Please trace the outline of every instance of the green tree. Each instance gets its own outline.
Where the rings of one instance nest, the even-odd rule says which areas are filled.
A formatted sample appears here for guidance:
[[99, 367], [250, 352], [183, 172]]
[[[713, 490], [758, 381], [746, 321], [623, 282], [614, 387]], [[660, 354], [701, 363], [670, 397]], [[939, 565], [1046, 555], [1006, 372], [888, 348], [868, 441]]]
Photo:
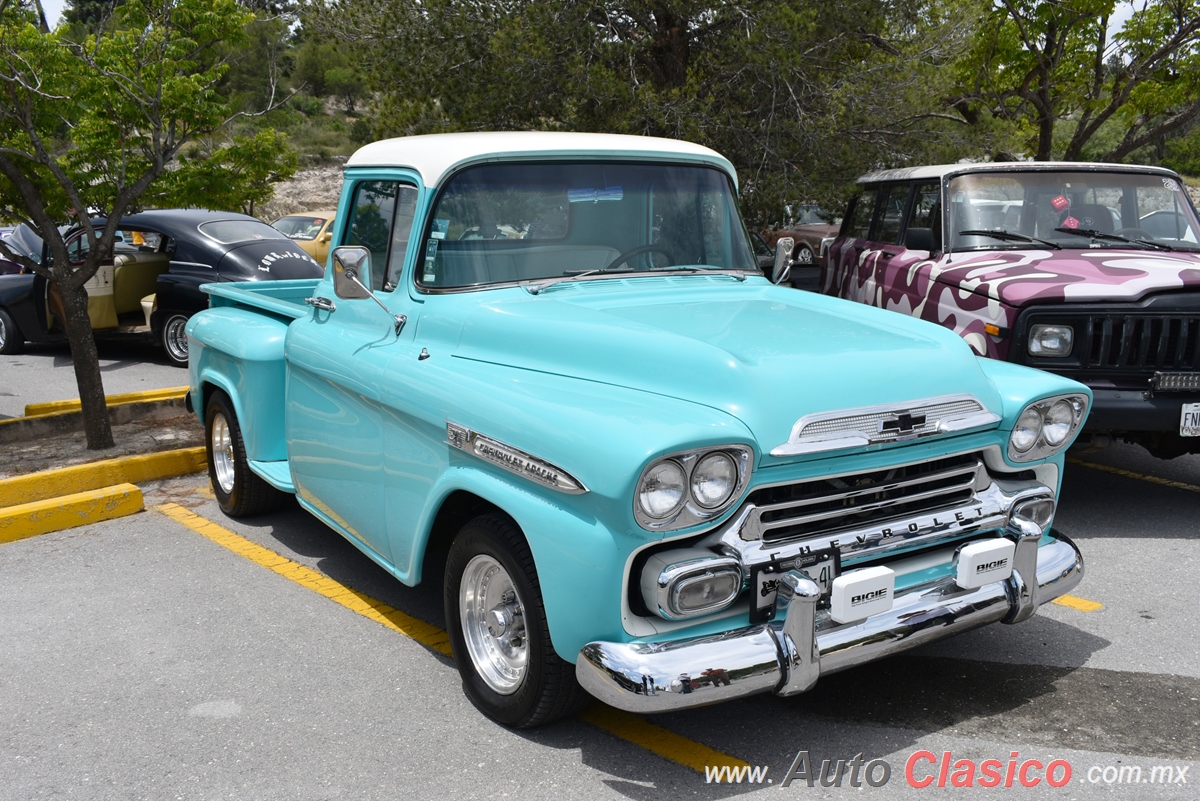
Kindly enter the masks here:
[[[26, 221], [45, 239], [51, 257], [39, 266], [25, 259], [25, 264], [57, 285], [65, 311], [64, 323], [82, 403], [89, 449], [113, 445], [84, 286], [111, 248], [120, 216], [137, 209], [149, 193], [162, 205], [192, 205], [197, 199], [186, 194], [188, 172], [200, 169], [205, 160], [187, 161], [168, 173], [176, 157], [189, 142], [222, 128], [234, 114], [215, 90], [226, 70], [223, 43], [238, 42], [252, 15], [232, 0], [130, 0], [116, 7], [113, 26], [78, 43], [67, 40], [64, 27], [53, 33], [39, 29], [35, 11], [0, 0], [0, 176], [0, 215]], [[69, 220], [84, 229], [88, 251], [82, 263], [72, 264], [56, 224]], [[92, 226], [96, 214], [107, 219], [103, 226]]]
[[514, 0], [500, 4], [469, 0], [341, 0], [335, 3], [314, 0], [301, 8], [301, 19], [310, 37], [347, 43], [370, 78], [375, 132], [384, 135], [475, 129], [553, 129], [601, 131], [685, 138], [711, 146], [730, 157], [743, 177], [744, 199], [761, 218], [788, 200], [825, 198], [845, 189], [846, 178], [872, 167], [906, 163], [943, 150], [964, 150], [964, 136], [980, 134], [946, 109], [949, 71], [971, 32], [951, 3], [940, 0], [793, 0], [734, 0], [718, 3], [707, 0]]
[[1134, 5], [1132, 14], [1115, 35], [1108, 33], [1115, 0], [996, 0], [983, 0], [981, 22], [976, 44], [958, 65], [959, 85], [953, 106], [973, 125], [988, 116], [1010, 121], [1026, 132], [1028, 148], [1038, 161], [1057, 157], [1075, 161], [1090, 156], [1106, 161], [1119, 161], [1143, 147], [1187, 126], [1200, 112], [1200, 4], [1194, 0], [1145, 0]]

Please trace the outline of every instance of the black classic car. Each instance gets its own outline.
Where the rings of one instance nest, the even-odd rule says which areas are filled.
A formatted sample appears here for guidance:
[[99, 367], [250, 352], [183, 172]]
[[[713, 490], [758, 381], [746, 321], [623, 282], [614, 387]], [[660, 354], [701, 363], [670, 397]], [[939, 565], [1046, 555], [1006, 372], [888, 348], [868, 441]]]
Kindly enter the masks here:
[[[150, 336], [162, 346], [171, 364], [187, 366], [187, 341], [183, 328], [192, 314], [208, 306], [208, 296], [198, 289], [203, 284], [218, 281], [251, 281], [321, 277], [324, 269], [285, 235], [253, 217], [235, 213], [190, 209], [182, 210], [151, 210], [123, 217], [115, 245], [87, 286], [92, 331]], [[61, 302], [56, 288], [39, 275], [0, 275], [0, 353], [15, 353], [26, 343], [64, 340]], [[81, 260], [88, 243], [81, 229], [74, 229], [65, 234], [69, 255]], [[95, 220], [92, 225], [103, 225], [104, 220]]]

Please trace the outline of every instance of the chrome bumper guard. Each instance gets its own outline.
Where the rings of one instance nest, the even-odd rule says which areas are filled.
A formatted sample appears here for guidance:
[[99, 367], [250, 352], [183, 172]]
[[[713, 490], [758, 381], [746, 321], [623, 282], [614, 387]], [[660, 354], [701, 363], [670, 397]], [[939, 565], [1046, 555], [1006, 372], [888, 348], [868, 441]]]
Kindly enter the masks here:
[[[804, 574], [792, 570], [781, 577], [776, 603], [787, 618], [714, 635], [661, 643], [591, 642], [582, 648], [575, 669], [582, 688], [611, 706], [640, 713], [667, 712], [722, 702], [768, 691], [787, 696], [809, 690], [821, 675], [833, 673], [996, 621], [1014, 623], [1029, 618], [1038, 606], [1071, 591], [1083, 577], [1084, 563], [1078, 548], [1067, 537], [1038, 548], [1039, 533], [1018, 537], [1012, 577], [970, 591], [959, 588], [952, 577], [897, 593], [892, 610], [859, 622], [837, 626], [822, 613], [818, 622], [819, 587]], [[1022, 577], [1036, 572], [1034, 583]]]

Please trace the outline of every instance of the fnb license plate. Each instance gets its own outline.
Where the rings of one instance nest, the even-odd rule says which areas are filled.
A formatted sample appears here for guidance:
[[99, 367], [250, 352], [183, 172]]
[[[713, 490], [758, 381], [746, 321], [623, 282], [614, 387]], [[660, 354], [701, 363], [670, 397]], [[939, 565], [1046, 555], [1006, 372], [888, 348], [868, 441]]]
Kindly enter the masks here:
[[782, 574], [797, 568], [820, 586], [823, 599], [827, 599], [831, 591], [832, 583], [838, 574], [840, 565], [839, 554], [836, 549], [825, 549], [756, 567], [752, 572], [751, 585], [754, 594], [751, 612], [751, 622], [760, 622], [773, 618], [779, 578]]
[[1200, 403], [1182, 404], [1180, 427], [1180, 436], [1185, 437], [1191, 437], [1200, 436]]

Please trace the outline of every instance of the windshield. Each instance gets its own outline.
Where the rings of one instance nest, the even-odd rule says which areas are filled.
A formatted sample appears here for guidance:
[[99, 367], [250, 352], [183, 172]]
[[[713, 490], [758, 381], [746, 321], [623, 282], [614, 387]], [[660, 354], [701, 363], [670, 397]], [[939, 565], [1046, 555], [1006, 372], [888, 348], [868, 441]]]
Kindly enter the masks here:
[[724, 173], [707, 167], [586, 162], [574, 163], [481, 165], [460, 172], [451, 179], [436, 201], [417, 273], [418, 283], [427, 288], [457, 288], [574, 276], [707, 269], [758, 270], [730, 180]]
[[[1048, 242], [1063, 248], [1127, 247], [1200, 250], [1197, 219], [1180, 183], [1167, 175], [1120, 172], [1007, 171], [961, 175], [950, 180], [947, 196], [948, 225], [953, 250], [1044, 248]], [[1004, 238], [983, 235], [983, 231], [999, 232]]]

